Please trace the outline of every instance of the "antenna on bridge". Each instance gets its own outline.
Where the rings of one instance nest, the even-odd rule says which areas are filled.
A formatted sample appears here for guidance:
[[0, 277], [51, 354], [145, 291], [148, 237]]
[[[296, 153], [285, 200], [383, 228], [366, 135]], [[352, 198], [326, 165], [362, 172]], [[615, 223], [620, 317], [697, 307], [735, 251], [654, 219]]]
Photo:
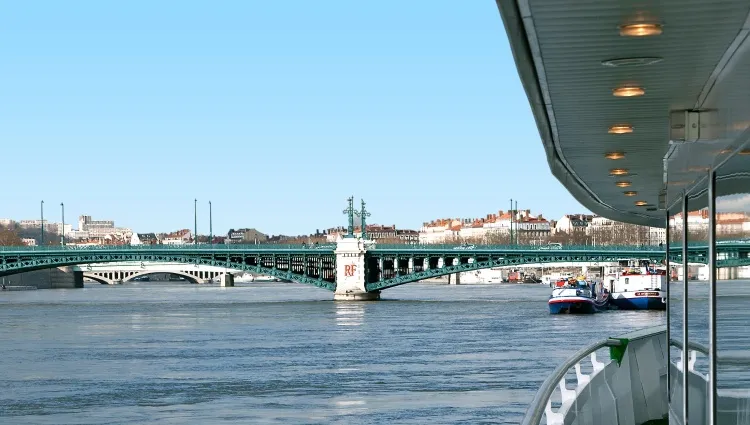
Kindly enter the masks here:
[[366, 239], [367, 238], [366, 227], [366, 217], [368, 217], [371, 215], [366, 209], [366, 205], [365, 201], [361, 198], [361, 211], [357, 214], [360, 216], [361, 220], [361, 231], [362, 239]]
[[354, 237], [354, 215], [358, 212], [354, 208], [354, 200], [353, 195], [347, 199], [348, 201], [348, 209], [343, 210], [343, 214], [348, 214], [348, 228], [347, 237]]

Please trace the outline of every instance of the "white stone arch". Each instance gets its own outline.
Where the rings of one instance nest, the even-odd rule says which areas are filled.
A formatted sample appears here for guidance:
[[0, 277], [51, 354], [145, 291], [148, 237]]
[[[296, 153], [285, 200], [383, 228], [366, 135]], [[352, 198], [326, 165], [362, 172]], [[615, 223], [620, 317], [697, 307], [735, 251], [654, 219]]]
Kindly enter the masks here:
[[85, 279], [87, 278], [101, 284], [113, 285], [114, 281], [102, 276], [97, 275], [97, 274], [89, 272], [84, 272], [83, 274], [83, 278]]
[[124, 278], [122, 282], [129, 282], [136, 278], [141, 276], [145, 276], [155, 274], [172, 274], [181, 276], [192, 283], [199, 283], [207, 281], [199, 278], [189, 273], [182, 271], [174, 271], [146, 270], [144, 271], [136, 272]]

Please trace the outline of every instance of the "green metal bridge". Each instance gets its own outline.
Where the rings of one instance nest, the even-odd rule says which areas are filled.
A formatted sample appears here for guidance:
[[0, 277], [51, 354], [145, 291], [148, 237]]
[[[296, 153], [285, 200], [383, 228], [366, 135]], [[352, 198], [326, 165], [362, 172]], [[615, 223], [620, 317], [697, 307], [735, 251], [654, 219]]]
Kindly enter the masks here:
[[[268, 244], [264, 245], [193, 245], [171, 246], [166, 245], [102, 247], [0, 247], [0, 277], [30, 271], [72, 265], [114, 262], [178, 262], [187, 264], [208, 265], [264, 274], [335, 291], [341, 253], [336, 252], [337, 243], [317, 246]], [[415, 281], [457, 273], [496, 267], [518, 266], [530, 264], [571, 262], [594, 263], [616, 262], [625, 259], [647, 259], [655, 263], [664, 263], [665, 251], [654, 247], [602, 246], [568, 246], [563, 249], [544, 249], [528, 246], [474, 245], [390, 245], [365, 243], [363, 281], [366, 292], [375, 292]], [[718, 267], [750, 266], [750, 241], [717, 243]], [[707, 246], [696, 244], [688, 247], [688, 262], [707, 264]], [[670, 252], [670, 262], [677, 264], [682, 262], [681, 248]]]

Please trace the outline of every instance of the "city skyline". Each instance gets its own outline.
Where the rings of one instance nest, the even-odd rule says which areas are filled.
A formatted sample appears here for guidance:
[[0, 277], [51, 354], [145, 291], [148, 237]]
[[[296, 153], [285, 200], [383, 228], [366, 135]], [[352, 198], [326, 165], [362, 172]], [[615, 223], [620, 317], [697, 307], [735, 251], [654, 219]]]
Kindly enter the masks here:
[[[501, 207], [497, 210], [477, 212], [468, 216], [459, 217], [442, 214], [434, 214], [428, 218], [423, 218], [420, 225], [412, 226], [406, 226], [390, 222], [371, 222], [367, 225], [380, 226], [394, 226], [399, 229], [410, 230], [416, 230], [433, 225], [438, 225], [440, 221], [461, 221], [467, 227], [486, 226], [486, 223], [493, 222], [509, 211]], [[225, 235], [234, 229], [252, 228], [260, 231], [267, 235], [276, 235], [297, 236], [314, 234], [318, 231], [322, 232], [346, 228], [346, 217], [342, 214], [339, 223], [332, 226], [318, 225], [303, 232], [295, 233], [284, 231], [273, 233], [265, 230], [263, 223], [235, 223], [226, 229], [217, 228], [214, 224], [212, 232], [214, 236]], [[750, 202], [750, 194], [736, 194], [722, 197], [717, 200], [717, 209], [723, 214], [733, 212], [747, 213]], [[587, 211], [568, 211], [559, 216], [553, 216], [542, 210], [535, 211], [519, 207], [518, 211], [520, 215], [532, 220], [541, 219], [553, 226], [555, 222], [564, 217], [579, 215], [592, 215]], [[184, 228], [194, 232], [194, 226], [180, 226], [158, 229], [142, 229], [119, 226], [115, 228], [114, 221], [120, 222], [120, 220], [109, 217], [106, 224], [117, 230], [131, 230], [136, 233], [168, 234]], [[0, 217], [0, 226], [8, 226], [14, 221], [23, 227], [26, 221], [26, 227], [39, 227], [40, 218], [26, 217]], [[69, 216], [65, 223], [66, 231], [74, 230], [81, 230], [81, 220], [85, 218], [92, 221], [92, 217], [99, 218], [99, 216], [88, 214], [74, 214]], [[53, 210], [52, 215], [46, 211], [44, 221], [46, 226], [53, 226], [47, 230], [56, 229], [61, 223], [62, 216], [56, 218]], [[210, 223], [205, 223], [198, 221], [198, 235], [208, 236], [210, 232]], [[103, 223], [95, 219], [94, 224]], [[355, 227], [360, 226], [357, 219]], [[75, 236], [73, 231], [70, 236]], [[676, 217], [680, 216], [679, 212]]]
[[228, 2], [219, 7], [137, 1], [118, 6], [90, 3], [78, 6], [50, 4], [42, 10], [19, 3], [7, 5], [3, 33], [14, 41], [4, 52], [6, 62], [0, 130], [4, 157], [18, 159], [4, 163], [4, 175], [25, 177], [22, 184], [6, 186], [0, 217], [37, 217], [41, 199], [51, 217], [58, 213], [51, 206], [64, 201], [71, 217], [82, 211], [98, 217], [117, 217], [119, 225], [146, 230], [193, 227], [193, 199], [198, 198], [199, 231], [208, 227], [208, 200], [213, 202], [214, 229], [227, 229], [242, 223], [261, 223], [268, 233], [302, 233], [318, 227], [335, 227], [345, 220], [338, 215], [348, 195], [367, 200], [374, 221], [415, 228], [436, 211], [449, 216], [469, 216], [506, 205], [510, 198], [518, 199], [520, 208], [549, 211], [551, 215], [583, 210], [544, 165], [545, 154], [494, 3], [398, 2], [391, 0], [375, 4], [301, 3], [292, 9], [282, 3]]

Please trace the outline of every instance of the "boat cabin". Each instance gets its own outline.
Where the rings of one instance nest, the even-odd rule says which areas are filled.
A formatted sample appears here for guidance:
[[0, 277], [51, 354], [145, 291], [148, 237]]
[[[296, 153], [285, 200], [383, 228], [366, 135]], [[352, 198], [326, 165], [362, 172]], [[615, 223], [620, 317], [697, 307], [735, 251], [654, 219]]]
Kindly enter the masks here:
[[635, 292], [640, 291], [662, 291], [666, 290], [667, 279], [666, 269], [662, 269], [649, 267], [627, 267], [613, 274], [607, 275], [604, 282], [604, 286], [607, 291], [611, 293]]

